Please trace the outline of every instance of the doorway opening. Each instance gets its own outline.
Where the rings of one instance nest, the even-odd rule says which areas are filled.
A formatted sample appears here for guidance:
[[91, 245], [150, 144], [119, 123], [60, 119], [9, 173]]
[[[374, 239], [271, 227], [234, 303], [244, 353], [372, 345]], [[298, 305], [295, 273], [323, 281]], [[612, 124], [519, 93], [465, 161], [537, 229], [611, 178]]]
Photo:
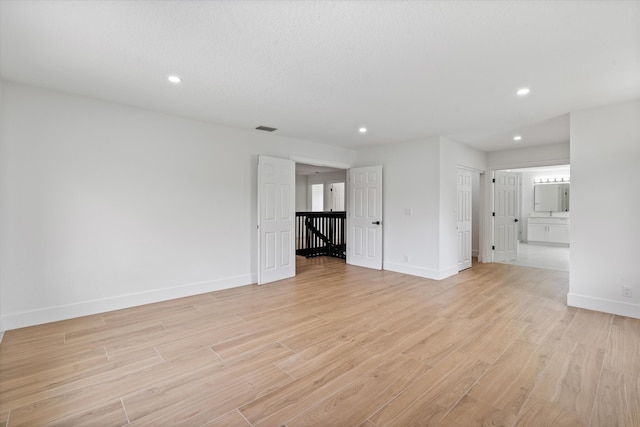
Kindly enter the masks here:
[[296, 163], [296, 192], [295, 196], [296, 220], [295, 240], [296, 244], [296, 258], [303, 257], [308, 259], [318, 257], [332, 257], [346, 261], [346, 226], [345, 193], [347, 170], [343, 169], [300, 163]]
[[[313, 215], [341, 217], [342, 225], [331, 225], [333, 232], [328, 234], [311, 221], [304, 220], [304, 227], [308, 236], [318, 237], [322, 243], [317, 246], [331, 249], [329, 254], [312, 253], [316, 256], [325, 255], [338, 256], [351, 265], [382, 270], [383, 202], [382, 192], [383, 174], [382, 165], [365, 166], [353, 168], [348, 165], [315, 163], [292, 158], [286, 159], [258, 155], [257, 225], [258, 239], [258, 284], [263, 284], [296, 276], [296, 244], [307, 240], [300, 232], [296, 240], [297, 209], [302, 206], [303, 212]], [[307, 185], [301, 184], [296, 185], [296, 162], [309, 166], [314, 165], [338, 169], [342, 174], [340, 180], [322, 186], [332, 191], [339, 191], [343, 188], [347, 200], [342, 202], [336, 197], [336, 206], [345, 205], [345, 212], [326, 211], [327, 205], [322, 212], [309, 211], [309, 181], [316, 178], [306, 178]], [[336, 239], [343, 239], [340, 243], [330, 240], [335, 233], [339, 230]], [[296, 192], [304, 193], [308, 195], [296, 198]], [[339, 185], [346, 180], [346, 186]], [[311, 222], [312, 228], [307, 225]], [[349, 244], [347, 252], [347, 239]], [[303, 205], [305, 199], [307, 204]]]
[[494, 239], [493, 254], [495, 262], [569, 272], [570, 240], [570, 165], [564, 165], [498, 170], [494, 171], [494, 212], [493, 225]]
[[459, 272], [472, 267], [473, 260], [478, 261], [480, 250], [480, 211], [481, 192], [483, 172], [458, 165], [457, 174], [457, 201], [456, 208], [457, 222], [456, 226], [457, 232], [457, 242], [458, 256], [457, 263]]

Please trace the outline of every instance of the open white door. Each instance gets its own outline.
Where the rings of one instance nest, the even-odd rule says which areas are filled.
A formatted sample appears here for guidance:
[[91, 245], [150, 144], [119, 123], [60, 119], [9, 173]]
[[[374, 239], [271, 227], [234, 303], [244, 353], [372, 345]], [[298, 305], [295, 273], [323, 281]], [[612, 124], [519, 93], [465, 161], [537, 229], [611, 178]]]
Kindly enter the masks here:
[[295, 162], [289, 160], [259, 156], [258, 167], [258, 258], [259, 265], [258, 272], [258, 284], [263, 284], [295, 276]]
[[458, 169], [457, 174], [457, 225], [458, 247], [458, 272], [470, 268], [472, 264], [472, 174], [469, 170]]
[[494, 196], [494, 243], [493, 261], [498, 262], [515, 260], [517, 257], [517, 244], [518, 228], [517, 207], [518, 195], [517, 174], [514, 172], [495, 171]]
[[348, 203], [347, 216], [348, 220], [347, 259], [347, 264], [381, 270], [382, 268], [382, 166], [369, 166], [371, 167], [353, 168], [348, 171]]

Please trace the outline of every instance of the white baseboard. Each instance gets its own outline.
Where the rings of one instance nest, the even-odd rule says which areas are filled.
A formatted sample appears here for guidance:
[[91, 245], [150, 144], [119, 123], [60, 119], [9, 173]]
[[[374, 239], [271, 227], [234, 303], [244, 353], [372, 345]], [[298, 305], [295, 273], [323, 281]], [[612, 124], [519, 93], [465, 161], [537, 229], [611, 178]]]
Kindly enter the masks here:
[[400, 264], [388, 263], [384, 263], [384, 269], [387, 270], [410, 275], [431, 279], [436, 280], [441, 280], [456, 274], [458, 273], [457, 266], [441, 270], [436, 270]]
[[474, 250], [472, 250], [472, 257], [477, 257], [475, 258], [479, 257], [479, 255], [480, 251], [476, 249]]
[[5, 315], [2, 319], [2, 325], [5, 330], [9, 330], [79, 317], [127, 308], [147, 304], [196, 295], [255, 283], [251, 274], [183, 285], [170, 288], [160, 289], [144, 292], [123, 295], [97, 300], [86, 301], [67, 305], [57, 306]]
[[640, 305], [611, 300], [569, 293], [567, 296], [567, 303], [569, 306], [581, 308], [613, 314], [640, 319]]
[[1, 344], [4, 334], [4, 330], [0, 330], [0, 344]]

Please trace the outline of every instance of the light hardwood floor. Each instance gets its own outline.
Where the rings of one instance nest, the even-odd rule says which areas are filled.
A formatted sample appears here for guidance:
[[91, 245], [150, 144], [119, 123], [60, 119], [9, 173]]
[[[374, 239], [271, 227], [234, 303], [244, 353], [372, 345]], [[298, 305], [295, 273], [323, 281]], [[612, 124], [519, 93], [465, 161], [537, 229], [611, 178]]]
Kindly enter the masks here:
[[255, 285], [7, 332], [0, 347], [0, 426], [77, 425], [114, 426], [126, 425], [249, 426], [428, 426], [521, 425], [544, 426], [640, 426], [640, 320], [567, 307], [568, 273], [501, 264], [474, 264], [472, 269], [440, 282], [396, 273], [351, 267], [338, 260], [325, 259], [299, 260], [298, 277], [260, 287]]

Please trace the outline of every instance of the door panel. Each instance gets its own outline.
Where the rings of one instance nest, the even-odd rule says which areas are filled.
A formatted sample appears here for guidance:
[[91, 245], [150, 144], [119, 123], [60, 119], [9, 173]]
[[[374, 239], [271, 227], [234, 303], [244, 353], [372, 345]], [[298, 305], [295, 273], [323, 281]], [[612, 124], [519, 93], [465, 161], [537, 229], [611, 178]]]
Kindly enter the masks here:
[[354, 265], [376, 269], [382, 269], [382, 166], [367, 167], [350, 169], [348, 175], [348, 227], [347, 254], [347, 263]]
[[457, 222], [458, 244], [458, 271], [470, 268], [472, 263], [472, 237], [471, 233], [472, 229], [472, 172], [458, 168], [457, 175]]
[[258, 283], [262, 284], [295, 276], [295, 249], [293, 236], [295, 232], [295, 163], [289, 160], [259, 156], [258, 171], [258, 246], [259, 254]]
[[330, 209], [333, 211], [344, 211], [345, 205], [344, 200], [345, 182], [340, 182], [338, 183], [334, 183], [330, 184], [329, 188], [331, 199], [331, 204]]
[[494, 221], [494, 261], [498, 262], [515, 260], [517, 256], [517, 239], [518, 233], [517, 210], [518, 191], [517, 174], [514, 172], [495, 171], [494, 198], [494, 210], [495, 214]]

